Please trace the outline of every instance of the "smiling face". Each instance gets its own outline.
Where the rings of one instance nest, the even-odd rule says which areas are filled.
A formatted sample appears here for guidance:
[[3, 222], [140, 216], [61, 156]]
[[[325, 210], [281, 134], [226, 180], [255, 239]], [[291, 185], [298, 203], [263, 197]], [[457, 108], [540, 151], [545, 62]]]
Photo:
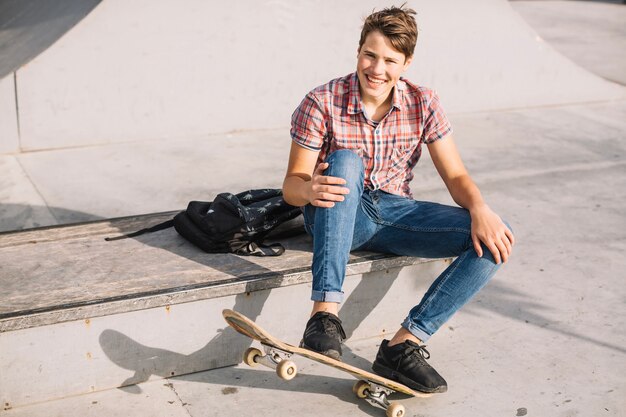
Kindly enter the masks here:
[[380, 105], [391, 100], [391, 94], [393, 89], [400, 77], [406, 70], [411, 62], [412, 58], [408, 58], [401, 52], [393, 48], [389, 40], [380, 31], [373, 31], [367, 35], [365, 41], [358, 52], [357, 71], [362, 99], [365, 104], [371, 104]]

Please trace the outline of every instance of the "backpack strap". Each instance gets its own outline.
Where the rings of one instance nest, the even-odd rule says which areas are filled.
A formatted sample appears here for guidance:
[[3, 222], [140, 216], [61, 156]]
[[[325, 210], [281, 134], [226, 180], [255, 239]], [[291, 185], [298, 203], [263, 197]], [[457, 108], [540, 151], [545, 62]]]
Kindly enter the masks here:
[[257, 256], [261, 257], [270, 256], [280, 256], [285, 252], [285, 248], [279, 243], [273, 243], [268, 245], [261, 242], [251, 242], [247, 244], [247, 245], [236, 250], [234, 253], [238, 255], [249, 256]]
[[105, 241], [113, 241], [118, 240], [135, 237], [137, 236], [162, 230], [172, 227], [174, 224], [172, 219], [148, 228], [141, 229], [141, 230], [124, 235], [113, 237], [105, 237]]
[[286, 251], [283, 245], [277, 242], [269, 244], [265, 244], [264, 242], [266, 238], [272, 231], [266, 231], [257, 235], [256, 235], [254, 239], [245, 245], [235, 248], [231, 246], [232, 252], [238, 255], [247, 256], [257, 256], [261, 257], [270, 256], [280, 256]]

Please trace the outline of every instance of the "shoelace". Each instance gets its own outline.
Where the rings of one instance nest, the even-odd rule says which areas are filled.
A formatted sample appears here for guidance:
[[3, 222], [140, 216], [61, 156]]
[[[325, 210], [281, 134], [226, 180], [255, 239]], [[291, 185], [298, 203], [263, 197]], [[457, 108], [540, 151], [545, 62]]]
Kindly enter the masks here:
[[426, 345], [420, 345], [414, 342], [407, 340], [406, 343], [408, 345], [405, 349], [403, 353], [405, 357], [409, 357], [413, 355], [418, 355], [424, 360], [430, 359], [430, 354], [426, 348]]
[[342, 339], [346, 339], [346, 335], [340, 321], [332, 316], [326, 316], [321, 318], [321, 322], [324, 328], [324, 332], [331, 335], [336, 335], [338, 331]]

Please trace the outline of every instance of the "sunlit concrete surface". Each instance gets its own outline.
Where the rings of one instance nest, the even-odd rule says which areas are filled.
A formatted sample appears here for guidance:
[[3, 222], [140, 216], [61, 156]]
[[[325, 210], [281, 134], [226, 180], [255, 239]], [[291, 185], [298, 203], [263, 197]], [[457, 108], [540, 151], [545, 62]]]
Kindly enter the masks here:
[[[451, 113], [456, 139], [466, 164], [490, 205], [513, 226], [518, 242], [512, 258], [478, 297], [457, 315], [429, 343], [433, 364], [449, 382], [450, 392], [425, 400], [399, 397], [413, 416], [622, 416], [626, 407], [626, 313], [625, 309], [626, 193], [626, 104], [618, 78], [593, 65], [596, 45], [577, 42], [578, 53], [568, 57], [561, 44], [580, 35], [571, 32], [584, 27], [587, 39], [602, 39], [603, 54], [623, 55], [623, 35], [605, 36], [626, 6], [588, 2], [543, 2], [514, 3], [516, 27], [563, 64], [591, 82], [609, 90], [607, 95], [560, 102]], [[138, 137], [122, 142], [0, 155], [0, 228], [4, 230], [183, 208], [190, 199], [210, 199], [218, 192], [281, 184], [289, 145], [288, 125], [272, 129], [173, 137]], [[384, 413], [358, 401], [351, 393], [351, 377], [301, 360], [302, 374], [289, 384], [279, 380], [268, 370], [231, 367], [1, 411], [7, 417], [131, 415], [138, 416], [338, 415], [343, 416], [380, 416]], [[427, 155], [417, 168], [412, 186], [416, 198], [451, 202]], [[346, 360], [363, 366], [374, 358], [379, 338], [350, 342]], [[451, 33], [458, 44], [447, 52], [453, 56], [481, 45], [458, 43], [460, 29], [455, 26], [444, 30], [423, 24], [423, 40]], [[537, 10], [549, 10], [556, 18], [575, 15], [570, 22], [547, 28]], [[157, 341], [137, 349], [137, 360], [155, 360], [153, 352], [168, 344]], [[340, 73], [332, 66], [327, 71], [307, 75], [321, 82]], [[289, 99], [295, 104], [313, 83], [309, 77]], [[454, 104], [457, 93], [450, 86], [462, 84], [463, 79], [452, 80], [445, 94]], [[351, 70], [355, 56], [351, 55], [337, 66]], [[429, 14], [429, 6], [417, 2], [411, 5], [418, 9], [423, 5], [422, 20]], [[444, 84], [433, 69], [426, 81]], [[277, 117], [288, 120], [290, 110], [277, 108]], [[472, 21], [471, 16], [454, 16], [451, 21]], [[134, 372], [120, 366], [124, 378], [131, 378]], [[349, 25], [351, 33], [358, 29], [358, 21]], [[497, 2], [497, 8], [510, 7], [507, 2]], [[497, 20], [494, 9], [484, 12]]]

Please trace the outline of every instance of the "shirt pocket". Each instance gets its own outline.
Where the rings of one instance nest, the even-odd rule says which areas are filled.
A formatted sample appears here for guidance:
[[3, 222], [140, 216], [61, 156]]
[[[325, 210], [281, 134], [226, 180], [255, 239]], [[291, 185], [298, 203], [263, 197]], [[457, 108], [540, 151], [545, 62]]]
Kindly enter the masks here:
[[408, 165], [411, 158], [416, 148], [417, 147], [409, 145], [407, 146], [395, 146], [392, 150], [391, 156], [389, 161], [390, 165], [388, 169], [389, 175], [392, 179], [393, 178], [400, 175], [408, 169]]
[[396, 124], [389, 127], [389, 134], [393, 139], [392, 143], [395, 148], [404, 149], [411, 148], [416, 149], [420, 142], [420, 137], [419, 126], [415, 126], [414, 124], [409, 124], [398, 121]]

